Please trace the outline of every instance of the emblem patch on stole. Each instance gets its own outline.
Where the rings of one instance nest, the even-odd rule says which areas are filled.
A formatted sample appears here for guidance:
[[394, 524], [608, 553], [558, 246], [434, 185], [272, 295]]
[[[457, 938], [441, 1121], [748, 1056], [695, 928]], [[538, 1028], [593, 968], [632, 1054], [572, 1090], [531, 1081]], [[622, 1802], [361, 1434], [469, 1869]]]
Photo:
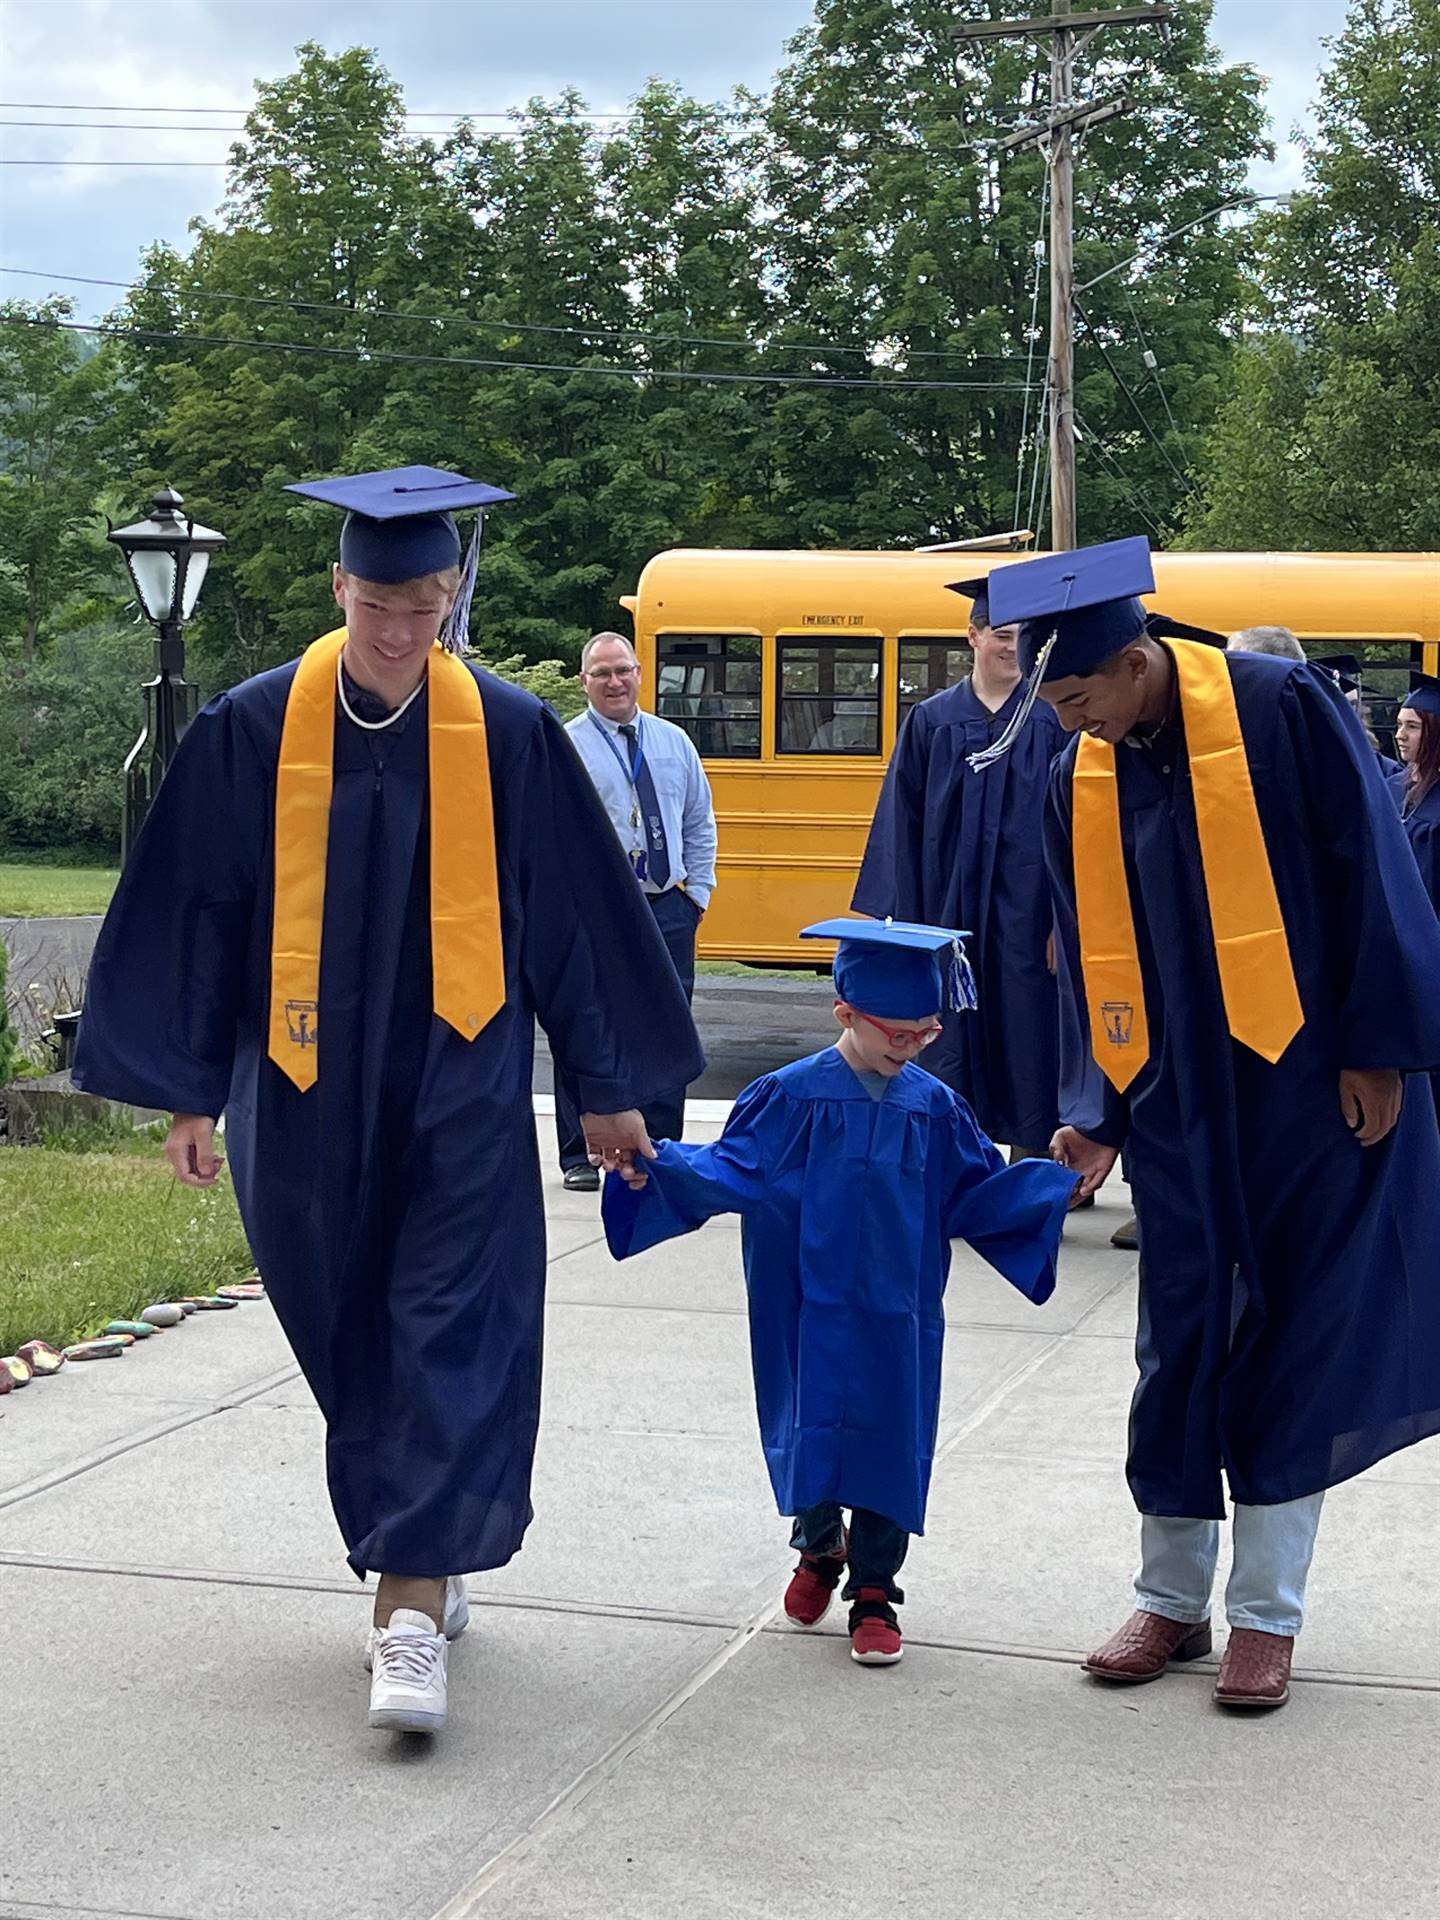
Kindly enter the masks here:
[[291, 1042], [303, 1049], [318, 1045], [318, 1004], [313, 1001], [287, 1001], [285, 1009], [288, 1032]]
[[1134, 1003], [1112, 1003], [1103, 1004], [1102, 1011], [1107, 1036], [1111, 1045], [1121, 1049], [1133, 1043]]

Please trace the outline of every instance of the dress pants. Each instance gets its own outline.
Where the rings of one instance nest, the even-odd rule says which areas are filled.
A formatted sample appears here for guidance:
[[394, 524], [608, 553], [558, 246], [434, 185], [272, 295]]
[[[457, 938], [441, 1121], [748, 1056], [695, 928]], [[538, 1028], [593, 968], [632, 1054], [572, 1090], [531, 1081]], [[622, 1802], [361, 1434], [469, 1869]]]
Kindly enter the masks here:
[[[696, 937], [701, 915], [689, 895], [677, 886], [647, 897], [676, 973], [688, 999], [693, 999]], [[555, 1078], [556, 1125], [561, 1170], [589, 1165], [582, 1126], [577, 1085], [557, 1067]], [[653, 1140], [682, 1140], [686, 1089], [682, 1084], [648, 1104], [643, 1112], [646, 1124]], [[625, 983], [644, 993], [644, 981]]]

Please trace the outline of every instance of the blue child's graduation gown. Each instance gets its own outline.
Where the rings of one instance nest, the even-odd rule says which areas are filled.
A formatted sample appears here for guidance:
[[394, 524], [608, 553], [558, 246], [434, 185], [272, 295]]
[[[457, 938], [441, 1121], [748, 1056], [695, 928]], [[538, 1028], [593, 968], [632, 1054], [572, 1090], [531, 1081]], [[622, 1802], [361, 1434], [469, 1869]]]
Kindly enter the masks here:
[[1051, 763], [1065, 740], [1054, 711], [1038, 705], [1009, 754], [987, 772], [972, 772], [966, 757], [990, 746], [1007, 728], [1023, 696], [1023, 689], [992, 714], [966, 681], [916, 706], [906, 719], [882, 790], [852, 906], [860, 913], [969, 930], [967, 949], [976, 977], [981, 1019], [950, 1013], [944, 1037], [925, 1058], [925, 1066], [968, 1101], [986, 1134], [1007, 1144], [1046, 1147], [1058, 1124], [1059, 1046], [1056, 984], [1046, 962], [1053, 917], [1043, 851], [1043, 807]]
[[741, 1214], [754, 1376], [763, 1445], [778, 1508], [788, 1515], [830, 1501], [877, 1512], [913, 1534], [922, 1530], [938, 1423], [946, 1287], [953, 1237], [964, 1239], [1037, 1305], [1053, 1293], [1058, 1244], [1076, 1176], [1045, 1161], [1007, 1168], [966, 1107], [941, 1082], [911, 1063], [877, 1102], [833, 1047], [755, 1082], [741, 1096], [719, 1142], [712, 1146], [664, 1144], [639, 1194], [612, 1175], [604, 1191], [604, 1217], [611, 1249], [620, 1259], [692, 1230], [720, 1212]]
[[[1440, 1134], [1425, 1072], [1440, 1064], [1440, 928], [1418, 878], [1375, 755], [1339, 692], [1305, 667], [1243, 653], [1229, 660], [1246, 753], [1306, 1022], [1275, 1066], [1228, 1037], [1182, 730], [1172, 728], [1149, 749], [1117, 748], [1118, 801], [1150, 1030], [1150, 1058], [1124, 1097], [1100, 1077], [1091, 1053], [1077, 938], [1071, 820], [1073, 749], [1055, 766], [1047, 828], [1065, 989], [1063, 1118], [1094, 1139], [1126, 1149], [1141, 1231], [1140, 1376], [1131, 1419], [1129, 1482], [1142, 1512], [1196, 1518], [1224, 1516], [1223, 1469], [1236, 1502], [1273, 1505], [1322, 1491], [1440, 1429], [1440, 1298], [1434, 1242], [1440, 1195]], [[1342, 1118], [1338, 1078], [1343, 1069], [1400, 1068], [1410, 1075], [1400, 1126], [1383, 1145], [1361, 1149]]]
[[489, 744], [507, 993], [505, 1007], [473, 1042], [432, 1015], [426, 694], [387, 730], [366, 733], [337, 713], [321, 965], [319, 1083], [302, 1094], [267, 1056], [276, 770], [293, 662], [218, 698], [194, 722], [158, 795], [100, 936], [86, 994], [75, 1077], [83, 1087], [139, 1105], [212, 1116], [222, 1114], [242, 1217], [272, 1301], [326, 1419], [330, 1491], [353, 1567], [432, 1577], [500, 1566], [517, 1551], [531, 1514], [529, 1484], [539, 1407], [545, 1235], [531, 1097], [533, 1022], [537, 1015], [593, 1112], [629, 1109], [696, 1075], [703, 1063], [689, 1013], [650, 914], [586, 774], [556, 718], [524, 691], [479, 673]]

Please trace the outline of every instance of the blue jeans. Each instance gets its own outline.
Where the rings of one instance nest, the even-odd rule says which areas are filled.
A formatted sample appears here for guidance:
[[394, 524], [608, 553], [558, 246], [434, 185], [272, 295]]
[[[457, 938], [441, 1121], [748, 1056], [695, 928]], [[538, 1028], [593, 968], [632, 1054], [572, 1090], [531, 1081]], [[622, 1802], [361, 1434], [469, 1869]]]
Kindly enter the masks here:
[[[1234, 1559], [1225, 1597], [1229, 1626], [1294, 1637], [1302, 1630], [1306, 1586], [1324, 1500], [1324, 1493], [1266, 1508], [1237, 1505], [1233, 1513]], [[1142, 1562], [1136, 1581], [1137, 1610], [1196, 1625], [1209, 1617], [1219, 1546], [1218, 1521], [1141, 1515]]]
[[[849, 1579], [841, 1596], [846, 1601], [854, 1600], [862, 1588], [882, 1589], [892, 1604], [903, 1604], [904, 1596], [894, 1579], [903, 1564], [908, 1550], [909, 1534], [887, 1518], [865, 1509], [854, 1508], [851, 1514], [848, 1551]], [[798, 1551], [822, 1556], [837, 1556], [844, 1551], [845, 1531], [842, 1507], [829, 1501], [795, 1515], [790, 1545]]]

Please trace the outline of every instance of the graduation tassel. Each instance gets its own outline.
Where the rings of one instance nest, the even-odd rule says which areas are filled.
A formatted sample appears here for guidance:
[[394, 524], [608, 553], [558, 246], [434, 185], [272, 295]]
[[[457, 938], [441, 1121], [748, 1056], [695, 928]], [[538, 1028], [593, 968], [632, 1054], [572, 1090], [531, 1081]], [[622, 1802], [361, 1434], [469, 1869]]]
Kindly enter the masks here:
[[439, 635], [440, 644], [448, 652], [465, 655], [472, 651], [470, 640], [470, 619], [483, 541], [485, 518], [484, 513], [478, 513], [472, 538], [462, 569], [454, 603]]
[[951, 959], [948, 972], [950, 1011], [976, 1011], [978, 1007], [978, 996], [972, 967], [962, 943], [957, 939], [952, 942]]
[[973, 772], [982, 773], [1008, 754], [1024, 727], [1036, 702], [1048, 663], [1059, 638], [1058, 625], [1044, 645], [1029, 678], [1024, 697], [1015, 716], [1000, 738], [986, 749], [968, 756], [968, 765]]

